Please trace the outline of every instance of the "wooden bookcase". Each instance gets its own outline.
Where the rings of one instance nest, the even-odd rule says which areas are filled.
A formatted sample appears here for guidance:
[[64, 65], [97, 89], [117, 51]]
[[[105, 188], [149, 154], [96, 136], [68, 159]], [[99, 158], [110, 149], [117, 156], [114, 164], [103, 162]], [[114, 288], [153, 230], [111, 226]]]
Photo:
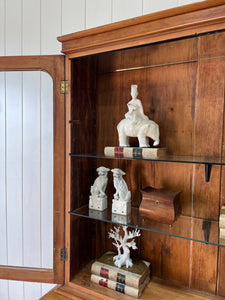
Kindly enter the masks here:
[[[59, 37], [65, 57], [65, 78], [68, 84], [68, 93], [64, 96], [58, 88], [63, 75], [63, 57], [27, 57], [1, 58], [0, 70], [44, 70], [50, 73], [54, 80], [54, 236], [54, 270], [38, 270], [9, 267], [0, 267], [0, 277], [7, 279], [39, 281], [65, 283], [55, 292], [73, 299], [80, 297], [86, 299], [132, 299], [130, 297], [90, 283], [90, 265], [92, 261], [108, 250], [113, 250], [112, 244], [108, 237], [108, 231], [119, 222], [111, 217], [110, 209], [104, 216], [89, 215], [88, 204], [90, 187], [96, 177], [96, 168], [102, 165], [110, 168], [119, 167], [126, 172], [125, 179], [132, 194], [132, 215], [126, 224], [132, 228], [138, 226], [141, 230], [141, 236], [138, 240], [138, 250], [131, 255], [150, 261], [153, 278], [140, 299], [172, 299], [178, 296], [181, 299], [213, 299], [225, 296], [225, 249], [219, 238], [219, 214], [221, 205], [225, 203], [225, 155], [224, 151], [225, 125], [225, 5], [223, 0], [209, 0], [95, 28]], [[166, 147], [168, 155], [159, 159], [153, 160], [106, 158], [103, 153], [105, 146], [117, 146], [118, 142], [116, 126], [127, 111], [127, 103], [130, 99], [130, 84], [137, 84], [145, 113], [160, 126], [160, 147]], [[140, 189], [149, 186], [180, 191], [181, 213], [172, 226], [155, 223], [140, 218], [138, 210], [141, 200]], [[108, 204], [110, 204], [114, 190], [111, 173], [107, 189]], [[64, 263], [60, 258], [60, 253], [65, 247], [68, 255]], [[131, 139], [132, 145], [137, 145], [137, 140]]]
[[[127, 224], [132, 227], [138, 226], [143, 233], [138, 242], [138, 251], [132, 254], [152, 262], [152, 276], [185, 287], [220, 296], [225, 296], [225, 274], [224, 270], [225, 250], [224, 245], [220, 244], [218, 219], [220, 208], [224, 201], [225, 188], [224, 179], [224, 155], [225, 121], [224, 117], [225, 93], [225, 6], [224, 1], [203, 1], [205, 2], [185, 6], [59, 37], [58, 39], [62, 44], [62, 51], [66, 56], [66, 76], [69, 86], [66, 102], [66, 245], [68, 251], [68, 260], [65, 264], [65, 284], [64, 291], [69, 290], [93, 299], [110, 299], [131, 298], [90, 283], [90, 263], [106, 251], [113, 249], [107, 233], [117, 222], [112, 218], [110, 210], [103, 216], [90, 215], [88, 208], [89, 190], [96, 176], [96, 168], [102, 165], [110, 168], [119, 167], [126, 172], [125, 179], [132, 194], [132, 215]], [[154, 160], [142, 160], [103, 157], [104, 146], [118, 146], [118, 139], [116, 126], [127, 111], [126, 103], [130, 100], [130, 84], [137, 84], [145, 113], [160, 126], [160, 147], [166, 147], [168, 156]], [[181, 214], [172, 226], [142, 220], [137, 212], [141, 199], [140, 189], [148, 186], [162, 187], [174, 190], [180, 190]], [[109, 203], [114, 191], [110, 174], [107, 192]], [[144, 292], [142, 299], [148, 299], [150, 287]], [[133, 138], [132, 145], [137, 146], [137, 141]]]
[[[66, 245], [68, 251], [68, 260], [65, 264], [65, 285], [62, 289], [94, 299], [131, 299], [115, 292], [90, 283], [90, 263], [106, 251], [113, 249], [106, 233], [117, 223], [112, 217], [110, 210], [103, 216], [90, 215], [88, 208], [89, 189], [96, 177], [96, 168], [102, 165], [110, 168], [119, 167], [126, 172], [125, 179], [132, 193], [132, 215], [127, 224], [132, 227], [138, 226], [142, 231], [142, 235], [138, 242], [138, 251], [132, 254], [152, 262], [152, 276], [175, 284], [215, 295], [225, 296], [224, 282], [225, 278], [224, 266], [225, 251], [219, 240], [219, 230], [218, 221], [220, 208], [224, 201], [224, 144], [225, 46], [225, 1], [205, 1], [205, 2], [173, 9], [63, 36], [58, 38], [62, 45], [62, 51], [66, 56], [66, 75], [69, 85], [66, 103]], [[103, 157], [104, 146], [118, 146], [118, 139], [116, 126], [127, 110], [126, 104], [130, 99], [130, 84], [137, 84], [145, 113], [160, 126], [160, 147], [166, 147], [168, 156], [158, 160], [124, 159]], [[181, 214], [171, 227], [157, 223], [142, 220], [137, 212], [141, 200], [140, 189], [147, 186], [161, 187], [181, 191]], [[114, 191], [110, 174], [107, 190], [109, 203]], [[151, 286], [143, 294], [142, 299], [150, 297]], [[137, 141], [133, 138], [132, 145], [136, 146]]]

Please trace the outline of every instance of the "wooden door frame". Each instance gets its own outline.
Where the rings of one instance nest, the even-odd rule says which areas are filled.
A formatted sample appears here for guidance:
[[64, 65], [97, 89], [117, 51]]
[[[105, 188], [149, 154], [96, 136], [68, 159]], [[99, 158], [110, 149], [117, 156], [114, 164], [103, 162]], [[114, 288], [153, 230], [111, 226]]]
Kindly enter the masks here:
[[0, 71], [45, 71], [52, 77], [53, 83], [53, 125], [54, 147], [54, 154], [53, 163], [54, 167], [53, 194], [53, 269], [32, 268], [26, 267], [0, 266], [0, 279], [19, 280], [37, 282], [59, 283], [63, 283], [64, 279], [64, 262], [61, 261], [61, 248], [64, 248], [65, 241], [64, 234], [64, 221], [65, 217], [64, 204], [65, 195], [64, 191], [65, 177], [65, 165], [64, 161], [65, 157], [65, 137], [64, 118], [65, 120], [64, 96], [61, 92], [61, 81], [64, 80], [64, 55], [48, 55], [44, 56], [22, 56], [0, 57]]

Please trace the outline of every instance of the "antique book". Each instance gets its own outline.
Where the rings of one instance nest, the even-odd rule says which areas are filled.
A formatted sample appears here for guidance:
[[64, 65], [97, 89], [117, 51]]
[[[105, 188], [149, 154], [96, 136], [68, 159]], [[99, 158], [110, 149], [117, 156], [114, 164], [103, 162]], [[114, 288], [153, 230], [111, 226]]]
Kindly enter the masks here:
[[138, 298], [140, 297], [144, 289], [147, 285], [149, 282], [150, 278], [147, 276], [144, 281], [140, 286], [138, 289], [127, 285], [111, 280], [105, 278], [94, 274], [91, 274], [91, 281], [102, 286], [106, 287], [119, 292], [133, 297]]
[[222, 206], [220, 211], [219, 222], [219, 227], [221, 228], [225, 228], [225, 206]]
[[91, 273], [111, 280], [117, 282], [139, 289], [142, 284], [145, 280], [150, 274], [150, 263], [146, 261], [134, 259], [133, 262], [133, 266], [127, 269], [125, 266], [119, 268], [114, 265], [113, 258], [117, 253], [111, 252], [107, 252], [92, 264], [91, 269]]
[[117, 157], [132, 158], [138, 158], [151, 159], [155, 159], [166, 155], [166, 149], [164, 148], [149, 148], [129, 147], [106, 147], [105, 146], [104, 151], [105, 156]]
[[220, 228], [219, 232], [219, 236], [221, 239], [225, 239], [225, 228]]

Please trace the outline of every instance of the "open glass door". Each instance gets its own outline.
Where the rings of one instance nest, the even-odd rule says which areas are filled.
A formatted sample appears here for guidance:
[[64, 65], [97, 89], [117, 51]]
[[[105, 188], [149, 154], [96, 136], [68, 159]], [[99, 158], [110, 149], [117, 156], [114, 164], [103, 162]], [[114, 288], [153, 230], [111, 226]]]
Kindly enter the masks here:
[[56, 283], [62, 283], [64, 279], [64, 264], [61, 253], [64, 249], [64, 134], [64, 96], [61, 92], [61, 82], [64, 78], [64, 56], [55, 56], [0, 57], [0, 170], [0, 204], [1, 208], [0, 219], [0, 278], [4, 279]]

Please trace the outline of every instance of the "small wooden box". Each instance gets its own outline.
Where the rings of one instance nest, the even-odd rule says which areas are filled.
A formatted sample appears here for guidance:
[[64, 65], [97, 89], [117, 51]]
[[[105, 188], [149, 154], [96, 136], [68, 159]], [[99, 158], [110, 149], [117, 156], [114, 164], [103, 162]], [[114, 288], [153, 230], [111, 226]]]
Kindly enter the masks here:
[[180, 207], [179, 198], [180, 190], [179, 192], [163, 189], [157, 189], [150, 187], [141, 190], [142, 196], [142, 201], [139, 210], [140, 214], [143, 218], [158, 222], [167, 224], [171, 224], [175, 221], [176, 217], [180, 212]]

